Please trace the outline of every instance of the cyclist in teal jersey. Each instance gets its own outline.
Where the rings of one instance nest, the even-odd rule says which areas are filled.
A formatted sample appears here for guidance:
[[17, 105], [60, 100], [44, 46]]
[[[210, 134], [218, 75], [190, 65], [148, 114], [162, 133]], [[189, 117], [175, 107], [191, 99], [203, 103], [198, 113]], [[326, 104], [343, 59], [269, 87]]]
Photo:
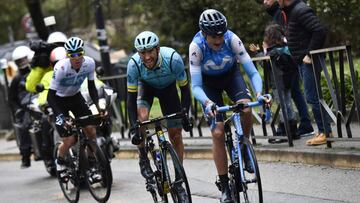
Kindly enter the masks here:
[[[191, 100], [189, 85], [182, 58], [174, 49], [167, 47], [159, 47], [159, 38], [155, 33], [148, 31], [143, 31], [135, 39], [134, 45], [137, 51], [132, 57], [128, 63], [127, 70], [127, 83], [128, 95], [127, 100], [130, 124], [133, 126], [137, 120], [144, 121], [149, 119], [149, 113], [155, 96], [159, 99], [160, 104], [163, 115], [180, 112], [184, 107], [188, 112]], [[147, 179], [153, 177], [153, 174], [144, 144], [144, 128], [139, 132], [132, 129], [132, 143], [138, 146], [139, 154], [139, 163], [142, 176]], [[184, 147], [182, 139], [182, 123], [178, 120], [171, 120], [167, 123], [169, 138], [175, 149], [181, 162], [183, 159], [183, 153]], [[176, 84], [177, 83], [181, 91], [181, 101], [178, 95]], [[186, 195], [185, 189], [179, 189]]]
[[[214, 106], [218, 105], [223, 106], [224, 104], [222, 96], [224, 90], [233, 102], [247, 102], [251, 101], [251, 95], [240, 72], [237, 62], [241, 63], [246, 73], [249, 77], [257, 97], [260, 98], [262, 91], [262, 80], [251, 59], [244, 47], [242, 42], [238, 36], [231, 31], [227, 29], [227, 22], [225, 16], [217, 10], [211, 9], [207, 9], [201, 15], [199, 21], [200, 30], [194, 37], [189, 47], [190, 70], [192, 85], [192, 91], [195, 97], [202, 105], [210, 126], [213, 140], [213, 155], [222, 188], [221, 202], [233, 202], [230, 194], [227, 161], [227, 157], [225, 149], [225, 139], [224, 132], [223, 115], [213, 112]], [[247, 108], [241, 113], [244, 135], [248, 137], [252, 127], [252, 118], [251, 109]], [[248, 171], [251, 171], [249, 159], [245, 156], [245, 164]], [[217, 121], [215, 124], [215, 116]]]

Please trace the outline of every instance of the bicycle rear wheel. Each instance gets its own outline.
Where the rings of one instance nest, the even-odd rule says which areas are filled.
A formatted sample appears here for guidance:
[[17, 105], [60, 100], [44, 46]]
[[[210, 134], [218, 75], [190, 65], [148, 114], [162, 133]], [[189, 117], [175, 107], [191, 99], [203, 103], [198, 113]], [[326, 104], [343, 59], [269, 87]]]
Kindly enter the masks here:
[[252, 168], [254, 172], [250, 173], [243, 169], [244, 171], [244, 176], [245, 182], [242, 183], [243, 192], [243, 196], [241, 196], [241, 200], [240, 201], [252, 203], [262, 203], [263, 201], [262, 187], [260, 173], [258, 164], [253, 147], [249, 140], [246, 138], [244, 138], [243, 143], [243, 147], [245, 148], [244, 153], [242, 156], [243, 157], [247, 156], [250, 159]]
[[[68, 178], [65, 179], [60, 177], [60, 175], [57, 171], [57, 176], [59, 184], [64, 195], [67, 200], [71, 203], [76, 203], [79, 201], [80, 189], [80, 183], [78, 174], [76, 170], [76, 157], [74, 157], [72, 153], [68, 153], [65, 158], [65, 159], [67, 163], [67, 174]], [[58, 155], [58, 148], [60, 144], [61, 143], [57, 143], [54, 148], [54, 156], [57, 157]]]
[[101, 202], [105, 202], [109, 199], [111, 191], [112, 179], [112, 173], [110, 165], [108, 161], [102, 151], [98, 145], [94, 143], [95, 149], [91, 148], [89, 143], [87, 144], [86, 151], [87, 157], [83, 157], [87, 160], [88, 157], [93, 157], [93, 162], [89, 163], [89, 160], [86, 169], [86, 181], [88, 185], [88, 188], [91, 194], [97, 201]]
[[[187, 202], [191, 203], [192, 201], [190, 189], [186, 175], [185, 171], [178, 157], [176, 152], [173, 147], [170, 143], [166, 143], [165, 147], [163, 148], [164, 160], [163, 159], [164, 163], [163, 165], [165, 174], [166, 181], [164, 189], [166, 190], [166, 185], [167, 183], [170, 190], [171, 197], [174, 203], [181, 202]], [[167, 159], [167, 155], [169, 155], [169, 159]]]

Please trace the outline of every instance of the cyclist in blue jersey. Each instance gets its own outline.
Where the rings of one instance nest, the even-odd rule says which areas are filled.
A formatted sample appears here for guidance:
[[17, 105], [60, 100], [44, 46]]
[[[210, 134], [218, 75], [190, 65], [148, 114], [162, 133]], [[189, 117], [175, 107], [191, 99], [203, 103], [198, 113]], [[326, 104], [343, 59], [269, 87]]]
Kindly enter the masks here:
[[[166, 115], [178, 112], [185, 108], [188, 112], [191, 100], [189, 85], [182, 58], [174, 49], [167, 47], [159, 47], [159, 38], [155, 33], [148, 31], [143, 31], [135, 38], [134, 45], [137, 51], [128, 62], [127, 69], [127, 81], [128, 95], [127, 100], [130, 124], [133, 126], [137, 120], [144, 121], [149, 119], [149, 114], [153, 101], [154, 97], [158, 97], [163, 115]], [[144, 129], [138, 131], [132, 130], [132, 144], [138, 145], [139, 153], [139, 162], [141, 173], [145, 179], [151, 178], [153, 174], [144, 144]], [[178, 120], [172, 120], [167, 122], [169, 138], [175, 149], [181, 162], [183, 159], [183, 152], [184, 148], [182, 138], [182, 123]], [[181, 91], [181, 100], [179, 99], [176, 84], [177, 83]]]
[[[198, 101], [202, 104], [204, 112], [207, 117], [211, 130], [213, 142], [213, 156], [219, 177], [222, 190], [221, 201], [226, 203], [233, 202], [231, 196], [228, 182], [229, 180], [228, 176], [227, 157], [225, 149], [225, 140], [224, 131], [223, 116], [211, 110], [217, 105], [221, 106], [224, 105], [222, 95], [224, 90], [233, 102], [249, 102], [251, 99], [251, 95], [245, 83], [236, 62], [240, 62], [246, 73], [249, 77], [257, 97], [260, 98], [262, 91], [262, 80], [251, 59], [246, 51], [242, 42], [237, 35], [227, 29], [227, 24], [226, 17], [219, 11], [212, 9], [207, 9], [201, 15], [199, 21], [200, 30], [194, 37], [189, 47], [190, 73], [191, 73], [192, 89], [193, 94]], [[242, 124], [245, 136], [249, 136], [252, 126], [252, 118], [251, 109], [247, 108], [242, 113]], [[246, 168], [250, 173], [252, 169], [248, 158], [245, 156], [245, 162]], [[217, 121], [215, 124], [215, 116]]]

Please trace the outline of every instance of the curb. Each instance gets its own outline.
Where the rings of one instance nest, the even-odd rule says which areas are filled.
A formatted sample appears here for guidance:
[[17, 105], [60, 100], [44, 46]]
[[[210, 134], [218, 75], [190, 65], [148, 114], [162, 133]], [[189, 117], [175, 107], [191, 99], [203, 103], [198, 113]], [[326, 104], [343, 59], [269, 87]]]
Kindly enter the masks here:
[[[298, 163], [310, 165], [321, 165], [340, 168], [349, 168], [360, 169], [360, 154], [340, 152], [337, 153], [325, 152], [299, 151], [289, 150], [269, 149], [259, 148], [255, 148], [256, 155], [258, 161], [273, 162], [281, 162]], [[193, 147], [185, 147], [184, 155], [184, 159], [205, 159], [212, 160], [213, 156], [211, 146], [199, 146]], [[138, 153], [136, 149], [132, 148], [123, 149], [116, 153], [116, 158], [123, 159], [138, 159]]]
[[[273, 149], [255, 148], [256, 155], [258, 161], [273, 162], [281, 162], [298, 163], [312, 165], [321, 165], [340, 168], [349, 168], [360, 169], [360, 154], [352, 153], [339, 152], [335, 153], [329, 152], [322, 152], [285, 150]], [[212, 160], [213, 158], [211, 146], [186, 146], [184, 153], [184, 159], [203, 159]], [[115, 154], [116, 159], [138, 159], [138, 154], [137, 149], [133, 147], [128, 147], [122, 149]], [[18, 154], [14, 154], [9, 153], [5, 154], [0, 154], [0, 161], [5, 161], [20, 160], [21, 156]]]

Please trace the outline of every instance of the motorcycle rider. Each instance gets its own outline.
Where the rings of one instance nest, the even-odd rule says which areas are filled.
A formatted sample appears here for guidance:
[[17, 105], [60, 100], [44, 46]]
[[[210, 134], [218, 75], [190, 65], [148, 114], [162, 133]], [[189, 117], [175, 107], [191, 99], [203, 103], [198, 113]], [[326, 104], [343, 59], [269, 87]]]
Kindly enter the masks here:
[[21, 164], [21, 168], [27, 168], [31, 166], [30, 156], [31, 154], [31, 141], [28, 129], [31, 123], [30, 116], [28, 112], [24, 111], [24, 106], [21, 105], [21, 101], [27, 93], [24, 86], [27, 77], [30, 71], [30, 61], [28, 57], [32, 55], [32, 52], [29, 47], [25, 46], [18, 46], [12, 53], [12, 59], [18, 67], [18, 72], [11, 82], [9, 89], [9, 102], [15, 119], [15, 123], [21, 124], [16, 129], [19, 142], [19, 148], [22, 159]]

